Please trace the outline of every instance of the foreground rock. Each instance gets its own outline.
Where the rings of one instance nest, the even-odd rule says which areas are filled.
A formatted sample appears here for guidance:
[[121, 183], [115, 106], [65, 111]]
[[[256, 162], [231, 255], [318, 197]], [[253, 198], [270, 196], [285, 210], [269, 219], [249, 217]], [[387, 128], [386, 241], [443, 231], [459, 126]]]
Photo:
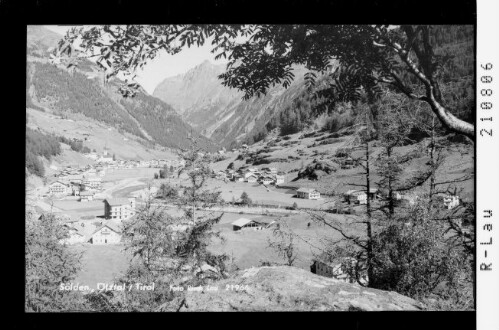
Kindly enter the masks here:
[[[186, 303], [179, 311], [374, 311], [397, 310], [421, 310], [425, 307], [417, 301], [394, 292], [389, 292], [367, 288], [333, 279], [316, 275], [299, 268], [283, 266], [266, 267], [252, 268], [241, 271], [227, 279], [216, 282], [211, 286], [218, 286], [218, 291], [204, 292], [187, 292]], [[246, 291], [226, 290], [227, 285], [247, 286], [250, 290]]]

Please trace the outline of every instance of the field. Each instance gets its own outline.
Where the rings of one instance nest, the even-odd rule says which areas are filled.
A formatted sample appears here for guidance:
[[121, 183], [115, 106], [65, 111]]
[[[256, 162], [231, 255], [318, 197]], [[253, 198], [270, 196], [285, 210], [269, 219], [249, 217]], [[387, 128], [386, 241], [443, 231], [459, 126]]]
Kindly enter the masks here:
[[77, 275], [73, 283], [78, 283], [81, 285], [87, 285], [92, 289], [96, 289], [97, 283], [113, 283], [114, 277], [126, 270], [128, 263], [128, 257], [123, 250], [123, 244], [111, 245], [97, 245], [85, 244], [71, 246], [75, 251], [84, 252], [82, 262], [82, 269]]
[[[225, 239], [223, 243], [218, 240], [213, 240], [209, 248], [213, 252], [227, 254], [235, 265], [241, 269], [258, 266], [264, 261], [283, 264], [285, 260], [279, 257], [276, 252], [268, 247], [268, 242], [272, 237], [272, 227], [258, 231], [248, 228], [238, 232], [234, 232], [231, 223], [241, 217], [258, 220], [269, 223], [273, 221], [285, 222], [294, 234], [299, 235], [302, 239], [295, 238], [294, 242], [297, 253], [297, 257], [294, 266], [308, 270], [315, 253], [321, 252], [306, 242], [310, 240], [316, 243], [326, 237], [330, 239], [340, 239], [339, 234], [328, 228], [311, 221], [308, 215], [304, 214], [280, 217], [263, 216], [250, 214], [225, 213], [219, 223], [215, 226], [215, 230], [220, 230]], [[129, 258], [123, 251], [124, 244], [107, 245], [77, 244], [70, 247], [76, 251], [83, 252], [83, 265], [74, 282], [95, 288], [97, 282], [111, 283], [115, 276], [125, 271], [127, 267]], [[86, 221], [86, 228], [90, 232], [92, 227], [90, 221]], [[168, 212], [179, 216], [179, 211], [174, 209]], [[336, 219], [342, 219], [342, 215], [335, 215]], [[307, 227], [308, 222], [311, 222], [311, 228]]]
[[[312, 221], [307, 214], [301, 214], [284, 217], [267, 217], [243, 215], [234, 214], [230, 215], [225, 214], [223, 220], [216, 226], [227, 240], [223, 243], [214, 242], [210, 248], [213, 252], [226, 253], [229, 257], [234, 258], [235, 265], [241, 269], [247, 268], [260, 265], [262, 261], [266, 261], [283, 264], [285, 260], [278, 256], [275, 251], [268, 247], [269, 239], [272, 239], [273, 226], [263, 230], [254, 230], [250, 228], [244, 229], [239, 232], [235, 232], [232, 227], [231, 222], [240, 217], [252, 219], [258, 219], [269, 223], [274, 220], [281, 222], [285, 222], [288, 228], [295, 236], [294, 241], [297, 257], [295, 261], [294, 266], [308, 270], [312, 262], [314, 255], [321, 252], [318, 248], [314, 247], [320, 240], [327, 239], [335, 240], [341, 238], [337, 232], [329, 228]], [[344, 219], [344, 215], [328, 215], [339, 220]], [[351, 228], [352, 232], [359, 234], [358, 229]], [[309, 222], [311, 223], [310, 229], [306, 226]]]
[[316, 208], [326, 207], [327, 200], [323, 198], [316, 200], [311, 200], [292, 197], [297, 193], [293, 190], [277, 188], [273, 186], [266, 188], [265, 186], [254, 183], [240, 182], [235, 182], [229, 181], [225, 183], [219, 180], [213, 179], [208, 181], [207, 188], [212, 189], [216, 188], [221, 191], [221, 196], [226, 202], [230, 202], [239, 198], [243, 192], [247, 193], [254, 203], [265, 204], [272, 204], [284, 206], [291, 206], [296, 202], [299, 207]]

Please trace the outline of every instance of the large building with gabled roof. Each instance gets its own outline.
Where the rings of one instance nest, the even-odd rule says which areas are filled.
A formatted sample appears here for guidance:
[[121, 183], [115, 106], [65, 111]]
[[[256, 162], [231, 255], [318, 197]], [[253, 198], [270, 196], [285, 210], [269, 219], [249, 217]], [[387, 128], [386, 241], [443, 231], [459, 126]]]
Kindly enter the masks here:
[[121, 232], [120, 224], [116, 223], [112, 221], [106, 221], [92, 233], [90, 240], [91, 244], [118, 244], [121, 240], [121, 236], [122, 230]]
[[110, 198], [104, 200], [104, 215], [106, 219], [121, 220], [127, 219], [135, 214], [135, 198]]

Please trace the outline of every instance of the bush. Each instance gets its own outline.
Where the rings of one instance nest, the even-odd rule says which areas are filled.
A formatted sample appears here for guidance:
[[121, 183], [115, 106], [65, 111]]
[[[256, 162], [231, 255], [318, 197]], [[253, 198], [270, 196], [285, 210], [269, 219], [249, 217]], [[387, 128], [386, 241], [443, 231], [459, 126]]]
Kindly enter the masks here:
[[160, 187], [158, 194], [161, 198], [166, 199], [174, 199], [178, 197], [178, 190], [168, 184], [163, 183]]
[[375, 236], [373, 240], [374, 266], [373, 271], [375, 275], [371, 283], [372, 287], [379, 289], [393, 291], [418, 299], [438, 293], [438, 296], [457, 301], [468, 300], [466, 296], [471, 294], [473, 269], [472, 264], [472, 256], [460, 247], [456, 247], [442, 239], [447, 229], [445, 222], [431, 220], [431, 215], [424, 203], [419, 203], [410, 210], [405, 218], [395, 220], [389, 224]]
[[45, 173], [43, 163], [39, 160], [37, 156], [30, 151], [26, 151], [26, 169], [27, 167], [29, 173], [34, 174], [40, 177], [43, 177]]
[[246, 192], [243, 192], [240, 197], [241, 201], [241, 202], [243, 205], [247, 205], [249, 206], [253, 204], [252, 200], [251, 200]]

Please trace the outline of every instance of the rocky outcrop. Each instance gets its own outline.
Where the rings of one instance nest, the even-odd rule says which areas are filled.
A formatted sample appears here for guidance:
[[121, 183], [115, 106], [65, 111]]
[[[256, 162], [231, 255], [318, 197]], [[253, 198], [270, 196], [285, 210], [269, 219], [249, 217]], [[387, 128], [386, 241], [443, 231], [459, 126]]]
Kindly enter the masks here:
[[[284, 266], [272, 266], [247, 269], [236, 273], [227, 279], [216, 282], [210, 286], [218, 287], [218, 291], [200, 291], [187, 292], [185, 302], [179, 311], [375, 311], [398, 310], [421, 310], [425, 308], [422, 303], [397, 293], [361, 287], [360, 285], [347, 283], [342, 281], [317, 275], [299, 268]], [[244, 290], [236, 290], [236, 285], [244, 287]]]

